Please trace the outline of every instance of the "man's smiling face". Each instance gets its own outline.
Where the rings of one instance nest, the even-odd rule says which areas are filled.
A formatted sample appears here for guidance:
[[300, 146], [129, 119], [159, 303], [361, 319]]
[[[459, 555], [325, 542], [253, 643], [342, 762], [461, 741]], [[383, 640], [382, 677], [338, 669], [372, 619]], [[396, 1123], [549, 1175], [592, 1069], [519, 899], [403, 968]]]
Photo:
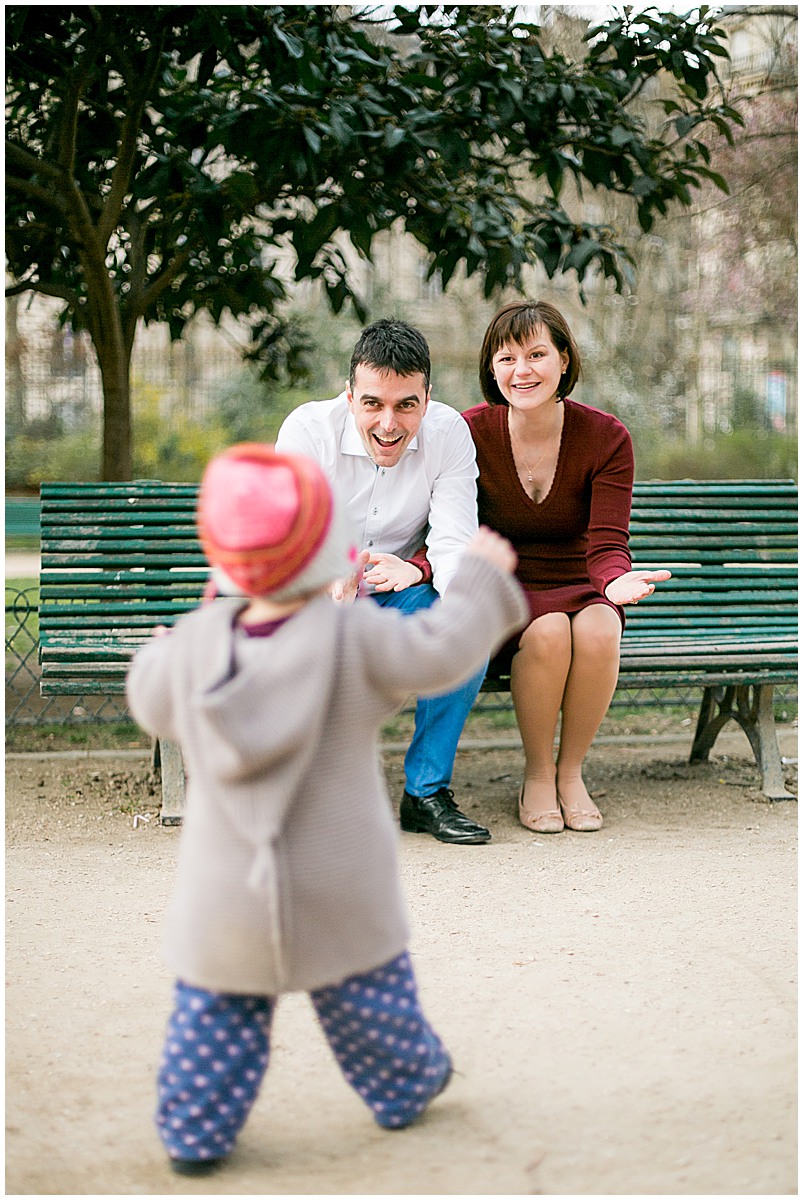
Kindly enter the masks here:
[[369, 455], [376, 465], [384, 468], [393, 467], [399, 462], [404, 451], [417, 433], [429, 402], [429, 393], [424, 375], [419, 373], [408, 376], [402, 376], [390, 371], [382, 371], [361, 363], [355, 370], [353, 388], [347, 384], [346, 392], [350, 410], [354, 416], [359, 433]]

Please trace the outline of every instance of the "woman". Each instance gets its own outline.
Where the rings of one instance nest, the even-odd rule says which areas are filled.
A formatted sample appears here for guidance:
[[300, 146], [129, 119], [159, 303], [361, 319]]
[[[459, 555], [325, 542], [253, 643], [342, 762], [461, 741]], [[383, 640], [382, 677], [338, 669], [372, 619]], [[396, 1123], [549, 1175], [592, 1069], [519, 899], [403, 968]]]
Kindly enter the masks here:
[[[655, 582], [671, 577], [669, 571], [632, 571], [627, 542], [633, 478], [632, 443], [626, 428], [613, 416], [567, 399], [577, 381], [581, 360], [571, 332], [560, 312], [548, 303], [522, 301], [506, 305], [493, 318], [485, 334], [480, 358], [480, 382], [486, 403], [464, 412], [476, 446], [479, 470], [479, 519], [511, 540], [519, 556], [517, 574], [526, 591], [532, 619], [499, 653], [489, 671], [510, 670], [512, 696], [525, 753], [525, 775], [519, 795], [519, 817], [525, 828], [541, 833], [600, 830], [604, 819], [583, 784], [582, 763], [613, 697], [618, 675], [620, 638], [624, 622], [623, 606], [652, 594]], [[561, 733], [556, 762], [553, 754], [554, 734], [562, 712]]]

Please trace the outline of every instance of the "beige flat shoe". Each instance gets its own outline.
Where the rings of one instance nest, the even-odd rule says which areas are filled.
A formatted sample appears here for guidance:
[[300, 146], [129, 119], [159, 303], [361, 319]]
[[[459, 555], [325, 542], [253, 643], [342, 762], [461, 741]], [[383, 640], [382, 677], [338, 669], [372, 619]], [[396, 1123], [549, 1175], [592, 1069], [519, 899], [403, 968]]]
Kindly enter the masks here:
[[564, 819], [559, 809], [549, 810], [533, 813], [527, 811], [523, 805], [524, 784], [521, 785], [518, 801], [518, 813], [520, 822], [524, 827], [533, 832], [545, 834], [560, 833], [564, 828]]
[[603, 825], [603, 816], [592, 802], [592, 809], [569, 809], [558, 794], [558, 801], [565, 826], [573, 831], [584, 832], [598, 831]]

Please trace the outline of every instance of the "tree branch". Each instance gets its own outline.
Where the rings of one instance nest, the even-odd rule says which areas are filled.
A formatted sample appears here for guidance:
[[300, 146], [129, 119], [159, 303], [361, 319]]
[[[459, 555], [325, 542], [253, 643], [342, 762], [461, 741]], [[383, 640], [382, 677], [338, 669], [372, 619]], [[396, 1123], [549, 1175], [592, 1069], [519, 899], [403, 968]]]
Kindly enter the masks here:
[[781, 138], [797, 140], [798, 132], [795, 128], [770, 130], [748, 134], [742, 136], [734, 139], [734, 148], [751, 142]]
[[58, 161], [66, 174], [73, 177], [75, 170], [75, 159], [77, 140], [79, 102], [87, 72], [86, 64], [82, 64], [81, 72], [70, 76], [62, 110], [62, 119], [59, 123], [58, 146]]
[[[698, 217], [732, 204], [756, 187], [766, 187], [766, 175], [761, 174], [738, 189], [714, 201], [705, 207], [693, 208], [688, 212], [665, 217], [663, 221], [674, 222], [681, 220], [685, 221], [691, 218]], [[795, 165], [796, 160], [793, 156], [786, 160], [782, 160], [777, 166]], [[794, 228], [790, 225], [789, 232], [790, 236], [794, 236]]]
[[[61, 168], [41, 160], [12, 142], [6, 142], [6, 157], [31, 174], [41, 174], [54, 182], [62, 194], [58, 198], [40, 186], [12, 176], [7, 177], [7, 186], [34, 197], [61, 211], [68, 224], [70, 234], [85, 276], [89, 302], [87, 306], [88, 320], [97, 322], [97, 341], [106, 333], [110, 314], [114, 323], [115, 304], [109, 277], [105, 267], [105, 250], [98, 240], [95, 227], [85, 198], [76, 182]], [[111, 330], [112, 338], [117, 335]]]
[[64, 300], [73, 308], [77, 308], [80, 304], [81, 298], [78, 293], [64, 286], [29, 280], [5, 288], [6, 299], [31, 291], [40, 294]]
[[63, 186], [65, 177], [63, 169], [39, 157], [10, 140], [6, 139], [5, 144], [5, 157], [21, 168], [26, 170], [33, 174], [41, 175]]
[[130, 289], [129, 296], [135, 298], [134, 307], [144, 288], [146, 277], [146, 264], [145, 243], [147, 228], [147, 219], [143, 220], [140, 214], [129, 209], [127, 216], [127, 225], [130, 241], [129, 259], [131, 266], [131, 270], [129, 279]]
[[6, 185], [9, 189], [17, 192], [31, 199], [35, 199], [64, 214], [66, 210], [66, 205], [63, 197], [56, 196], [41, 185], [12, 176], [6, 175]]
[[119, 222], [123, 204], [130, 187], [132, 169], [136, 154], [138, 133], [142, 109], [141, 105], [127, 112], [123, 122], [123, 129], [111, 183], [111, 187], [103, 204], [97, 227], [98, 236], [103, 245], [107, 245], [113, 231]]
[[109, 54], [113, 61], [116, 55], [115, 65], [119, 70], [121, 75], [131, 88], [135, 85], [136, 75], [133, 64], [120, 40], [117, 36], [116, 15], [114, 9], [109, 10], [105, 5], [103, 9], [93, 8], [95, 16], [97, 27], [107, 39], [109, 47], [114, 51], [114, 55]]
[[757, 6], [738, 5], [724, 5], [719, 17], [738, 16], [745, 18], [752, 18], [766, 16], [775, 16], [788, 17], [797, 20], [798, 12], [797, 7], [781, 5]]
[[131, 174], [136, 155], [138, 135], [147, 98], [150, 94], [161, 64], [164, 33], [151, 49], [149, 67], [137, 87], [123, 122], [123, 130], [109, 193], [106, 198], [98, 225], [98, 236], [105, 245], [119, 221], [126, 194], [130, 191]]
[[193, 250], [189, 246], [183, 248], [176, 255], [162, 273], [154, 277], [150, 285], [143, 288], [138, 299], [131, 302], [129, 309], [129, 319], [138, 320], [147, 310], [181, 273], [188, 264]]

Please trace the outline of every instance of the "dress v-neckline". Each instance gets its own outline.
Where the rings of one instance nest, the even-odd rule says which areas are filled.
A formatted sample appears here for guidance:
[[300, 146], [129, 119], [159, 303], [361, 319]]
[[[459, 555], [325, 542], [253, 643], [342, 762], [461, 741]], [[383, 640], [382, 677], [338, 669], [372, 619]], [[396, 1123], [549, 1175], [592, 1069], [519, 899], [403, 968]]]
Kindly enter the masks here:
[[551, 498], [555, 490], [555, 486], [562, 463], [564, 439], [569, 412], [568, 402], [563, 399], [564, 411], [564, 417], [561, 430], [559, 447], [555, 467], [548, 491], [540, 500], [536, 501], [525, 488], [518, 473], [509, 425], [507, 405], [502, 408], [504, 433], [512, 474], [519, 488], [530, 504], [541, 509]]

